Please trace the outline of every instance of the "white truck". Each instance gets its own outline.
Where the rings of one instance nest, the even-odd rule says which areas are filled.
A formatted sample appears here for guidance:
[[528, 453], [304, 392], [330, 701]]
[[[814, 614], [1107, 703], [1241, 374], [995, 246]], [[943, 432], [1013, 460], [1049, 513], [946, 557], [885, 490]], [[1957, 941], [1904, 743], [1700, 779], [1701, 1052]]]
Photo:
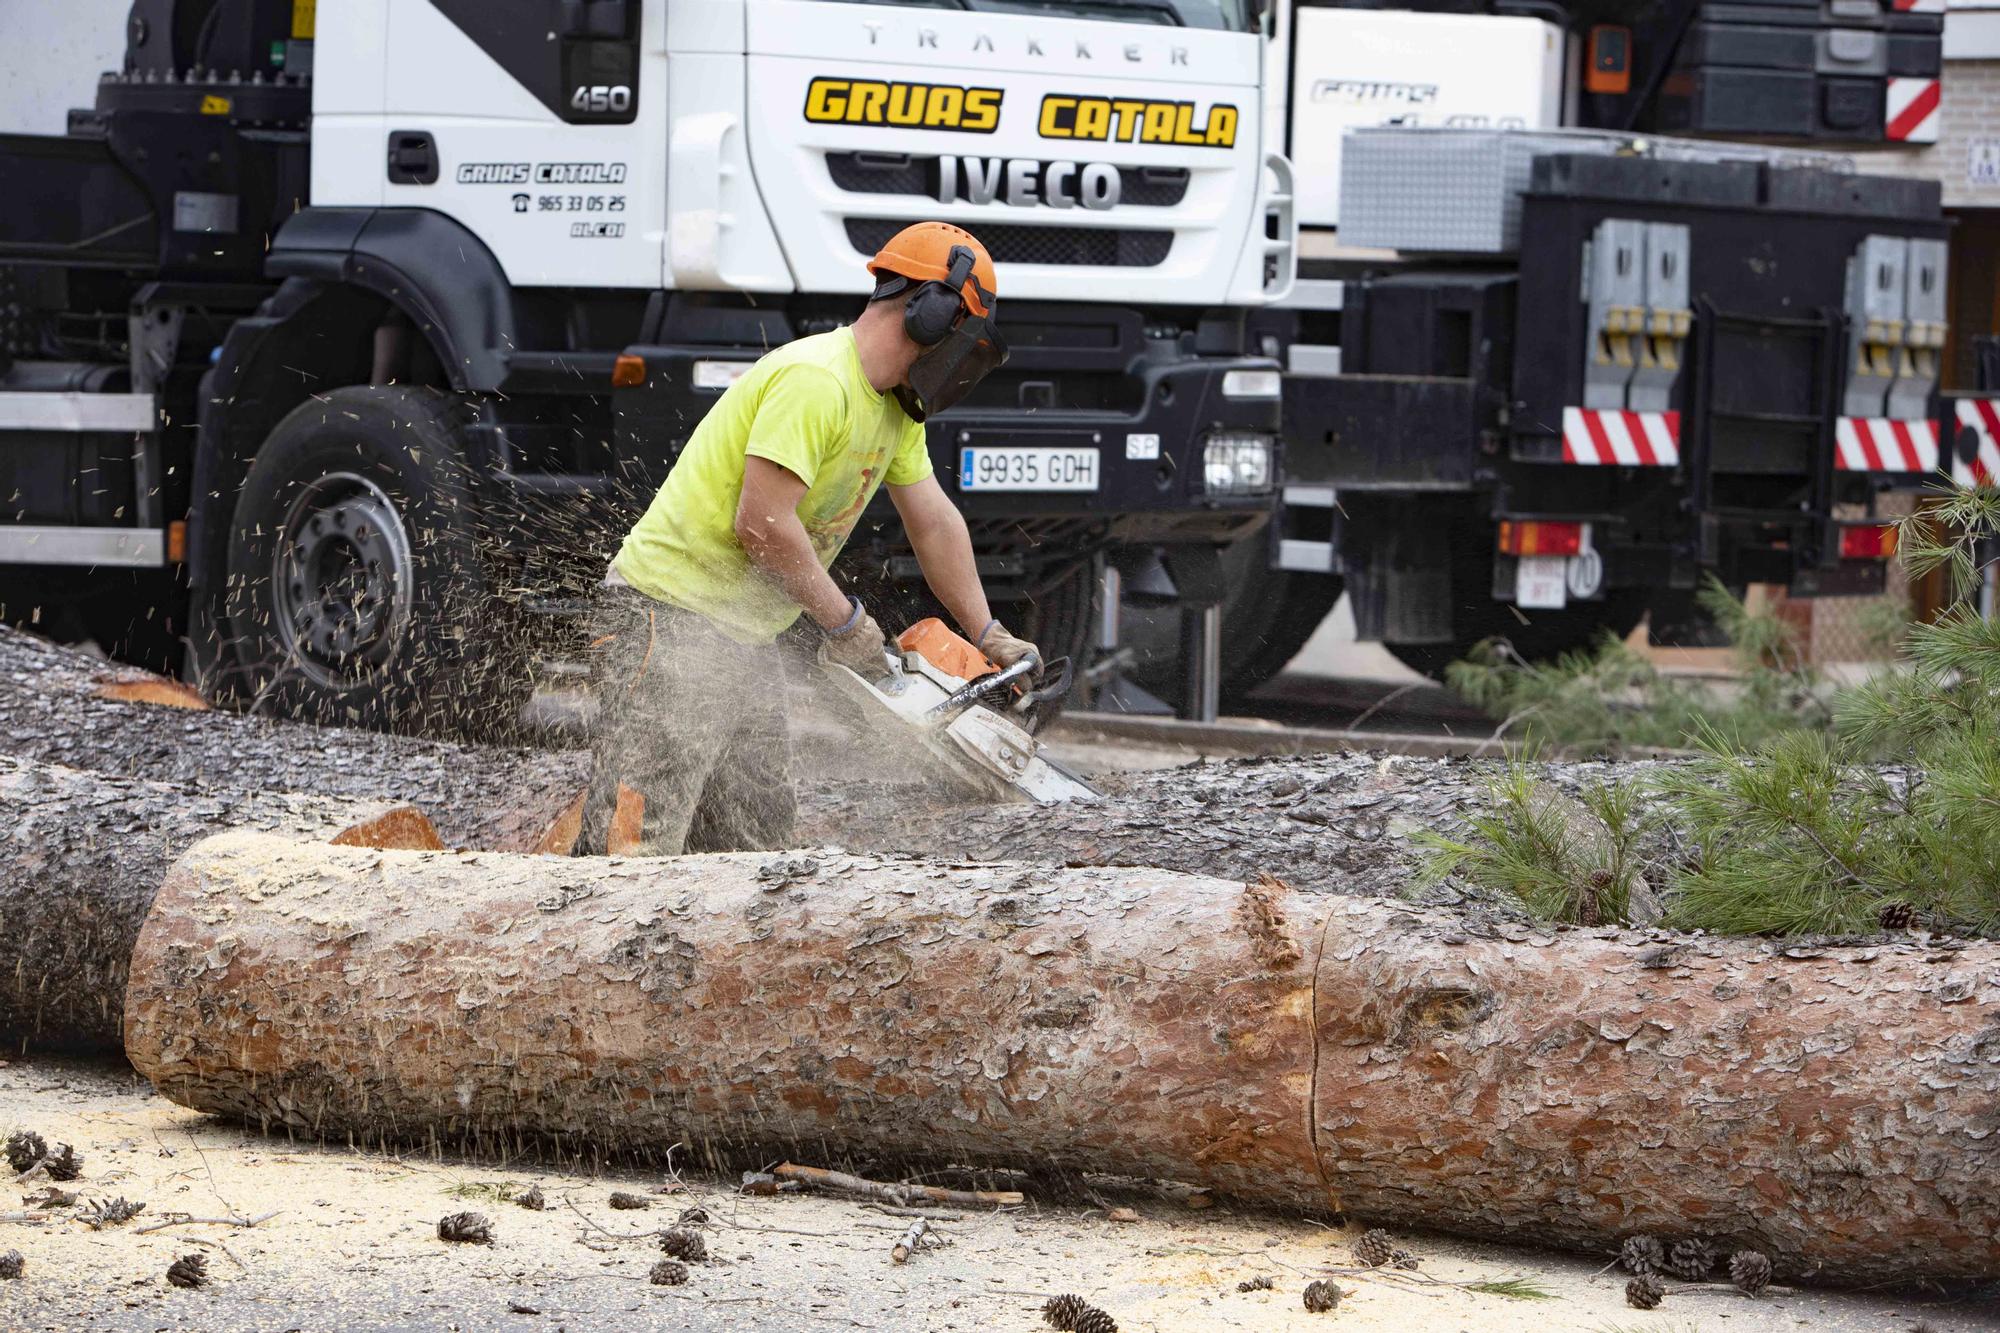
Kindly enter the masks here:
[[[1243, 0], [348, 0], [136, 0], [124, 59], [61, 136], [0, 135], [0, 490], [0, 609], [182, 671], [216, 693], [316, 717], [400, 727], [504, 716], [523, 688], [536, 625], [562, 624], [713, 399], [767, 347], [850, 319], [867, 287], [864, 259], [906, 222], [939, 217], [974, 229], [997, 259], [1011, 363], [929, 428], [937, 470], [971, 519], [983, 574], [1024, 627], [1059, 653], [1086, 646], [1106, 569], [1166, 563], [1187, 601], [1217, 601], [1216, 551], [1266, 524], [1274, 505], [1277, 367], [1247, 347], [1247, 314], [1290, 288], [1294, 240], [1287, 165], [1264, 140], [1260, 6]], [[847, 570], [884, 596], [920, 588], [891, 514], [858, 531]]]
[[1434, 675], [1486, 637], [1506, 638], [1526, 658], [1550, 657], [1631, 630], [1650, 612], [1654, 633], [1703, 634], [1691, 595], [1701, 579], [1780, 584], [1799, 597], [1877, 590], [1893, 540], [1874, 503], [1885, 491], [1921, 489], [1947, 469], [1974, 476], [2000, 422], [1995, 406], [1942, 394], [1949, 232], [1936, 181], [1856, 173], [1844, 152], [1936, 137], [1942, 0], [1664, 0], [1413, 1], [1391, 5], [1285, 0], [1276, 8], [1267, 117], [1299, 171], [1300, 279], [1287, 299], [1253, 319], [1257, 348], [1285, 361], [1285, 508], [1263, 557], [1236, 552], [1223, 675], [1243, 692], [1282, 668], [1345, 588], [1359, 634]]

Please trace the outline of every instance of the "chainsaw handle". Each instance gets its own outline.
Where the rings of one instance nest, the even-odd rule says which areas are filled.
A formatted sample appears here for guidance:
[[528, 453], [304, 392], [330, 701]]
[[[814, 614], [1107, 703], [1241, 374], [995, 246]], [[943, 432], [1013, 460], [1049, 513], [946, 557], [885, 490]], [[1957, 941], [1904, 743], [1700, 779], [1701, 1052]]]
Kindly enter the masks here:
[[[1072, 660], [1067, 656], [1047, 663], [1042, 672], [1046, 683], [1026, 691], [1013, 705], [1013, 711], [1023, 716], [1031, 733], [1037, 731], [1044, 719], [1037, 711], [1043, 706], [1057, 704], [1071, 691], [1075, 674]], [[1051, 673], [1055, 676], [1054, 680], [1046, 680]]]
[[980, 677], [962, 686], [929, 710], [927, 716], [934, 717], [953, 715], [965, 707], [1007, 687], [1040, 669], [1040, 661], [1032, 656], [1024, 658], [1007, 668]]

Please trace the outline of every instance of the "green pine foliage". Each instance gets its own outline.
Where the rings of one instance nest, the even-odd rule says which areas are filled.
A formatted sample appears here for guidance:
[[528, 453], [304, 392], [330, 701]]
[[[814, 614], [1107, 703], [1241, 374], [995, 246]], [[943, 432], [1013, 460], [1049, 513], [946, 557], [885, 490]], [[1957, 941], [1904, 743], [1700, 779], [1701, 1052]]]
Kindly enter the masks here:
[[[1429, 839], [1428, 877], [1458, 874], [1550, 921], [1625, 921], [1638, 884], [1663, 886], [1667, 925], [1732, 934], [1851, 934], [1907, 918], [1934, 930], [2000, 936], [2000, 625], [1965, 601], [1935, 622], [1907, 627], [1904, 664], [1838, 696], [1829, 713], [1824, 704], [1800, 705], [1810, 677], [1781, 628], [1744, 613], [1733, 622], [1719, 599], [1713, 609], [1734, 633], [1752, 681], [1736, 704], [1704, 714], [1675, 699], [1675, 715], [1701, 751], [1691, 762], [1662, 767], [1641, 779], [1596, 784], [1569, 798], [1519, 760], [1490, 782], [1490, 806], [1471, 818], [1468, 837]], [[1902, 553], [1912, 571], [1944, 569], [1961, 599], [1975, 594], [2000, 537], [2000, 491], [1957, 489], [1938, 509], [1903, 524]], [[1491, 697], [1498, 704], [1555, 710], [1548, 680], [1519, 677]], [[1614, 676], [1573, 667], [1572, 685]]]
[[1888, 769], [1849, 762], [1837, 738], [1823, 733], [1794, 733], [1746, 757], [1716, 743], [1695, 763], [1655, 779], [1670, 816], [1692, 844], [1694, 853], [1673, 877], [1668, 924], [1731, 934], [1841, 934], [1873, 931], [1890, 904], [1908, 903], [1928, 925], [1992, 934], [2000, 924], [2000, 838], [1969, 838], [1939, 788], [1921, 769]]
[[1455, 873], [1498, 895], [1516, 901], [1537, 919], [1594, 925], [1623, 923], [1629, 920], [1632, 892], [1643, 870], [1637, 847], [1647, 828], [1637, 783], [1612, 781], [1587, 785], [1574, 800], [1540, 779], [1535, 762], [1519, 758], [1488, 780], [1489, 807], [1469, 815], [1470, 836], [1456, 840], [1428, 830], [1417, 835], [1429, 855], [1418, 882], [1429, 886]]
[[1819, 680], [1802, 658], [1793, 629], [1776, 615], [1752, 612], [1712, 577], [1697, 594], [1699, 603], [1730, 637], [1739, 661], [1739, 678], [1722, 685], [1669, 677], [1609, 633], [1594, 650], [1567, 655], [1551, 663], [1526, 663], [1501, 640], [1481, 644], [1468, 659], [1448, 667], [1447, 682], [1455, 691], [1501, 723], [1500, 732], [1525, 740], [1531, 747], [1576, 755], [1687, 748], [1701, 732], [1716, 731], [1741, 748], [1753, 748], [1789, 731], [1828, 725], [1829, 712]]

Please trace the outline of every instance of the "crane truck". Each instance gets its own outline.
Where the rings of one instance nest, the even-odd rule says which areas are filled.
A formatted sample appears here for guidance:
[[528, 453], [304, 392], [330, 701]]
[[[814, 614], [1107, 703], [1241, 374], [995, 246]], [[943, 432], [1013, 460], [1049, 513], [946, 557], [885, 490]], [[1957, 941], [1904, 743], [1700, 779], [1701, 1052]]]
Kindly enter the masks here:
[[[1273, 512], [1279, 392], [1275, 363], [1248, 348], [1247, 313], [1289, 289], [1294, 241], [1286, 163], [1264, 143], [1260, 5], [1240, 0], [447, 0], [135, 0], [122, 59], [60, 135], [0, 134], [0, 608], [180, 671], [214, 694], [318, 718], [398, 727], [501, 716], [522, 691], [536, 625], [565, 624], [711, 402], [768, 347], [847, 321], [868, 287], [863, 261], [908, 221], [939, 217], [974, 229], [997, 259], [1012, 360], [963, 405], [928, 424], [936, 470], [970, 519], [982, 572], [1009, 616], [1059, 654], [1091, 633], [1101, 567], [1140, 550], [1178, 566], [1188, 598], [1219, 599], [1215, 551], [1263, 526]], [[917, 576], [890, 514], [857, 531], [849, 573], [890, 589]]]
[[1944, 471], [1982, 476], [2000, 420], [1988, 400], [1940, 395], [1949, 233], [1937, 182], [1857, 173], [1848, 152], [1935, 139], [1939, 114], [1942, 0], [1631, 4], [1608, 0], [1363, 5], [1287, 0], [1276, 8], [1268, 114], [1299, 175], [1300, 280], [1281, 306], [1252, 320], [1258, 347], [1285, 361], [1285, 512], [1266, 545], [1249, 543], [1232, 563], [1224, 678], [1244, 692], [1282, 668], [1345, 589], [1360, 638], [1380, 640], [1407, 665], [1435, 675], [1483, 638], [1504, 637], [1525, 657], [1548, 657], [1632, 630], [1650, 612], [1655, 633], [1698, 633], [1691, 593], [1708, 574], [1731, 586], [1770, 582], [1805, 597], [1879, 590], [1892, 541], [1876, 507], [1885, 492], [1927, 487]]

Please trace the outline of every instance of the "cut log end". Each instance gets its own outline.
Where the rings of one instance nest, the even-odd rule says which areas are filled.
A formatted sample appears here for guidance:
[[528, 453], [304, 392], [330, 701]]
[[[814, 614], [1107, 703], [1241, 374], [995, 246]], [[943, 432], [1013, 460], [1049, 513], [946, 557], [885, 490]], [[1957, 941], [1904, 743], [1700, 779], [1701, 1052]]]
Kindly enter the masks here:
[[632, 855], [638, 851], [642, 842], [645, 799], [643, 795], [622, 782], [618, 788], [615, 807], [609, 823], [606, 854], [615, 857]]
[[165, 678], [148, 676], [140, 678], [118, 676], [100, 679], [94, 692], [98, 698], [110, 701], [150, 705], [195, 711], [209, 711], [210, 705], [195, 689], [182, 683]]
[[446, 848], [431, 820], [414, 806], [403, 805], [353, 823], [329, 840], [330, 845], [391, 850], [442, 851]]
[[531, 849], [535, 854], [567, 856], [572, 854], [580, 835], [587, 792], [580, 791], [551, 824]]

